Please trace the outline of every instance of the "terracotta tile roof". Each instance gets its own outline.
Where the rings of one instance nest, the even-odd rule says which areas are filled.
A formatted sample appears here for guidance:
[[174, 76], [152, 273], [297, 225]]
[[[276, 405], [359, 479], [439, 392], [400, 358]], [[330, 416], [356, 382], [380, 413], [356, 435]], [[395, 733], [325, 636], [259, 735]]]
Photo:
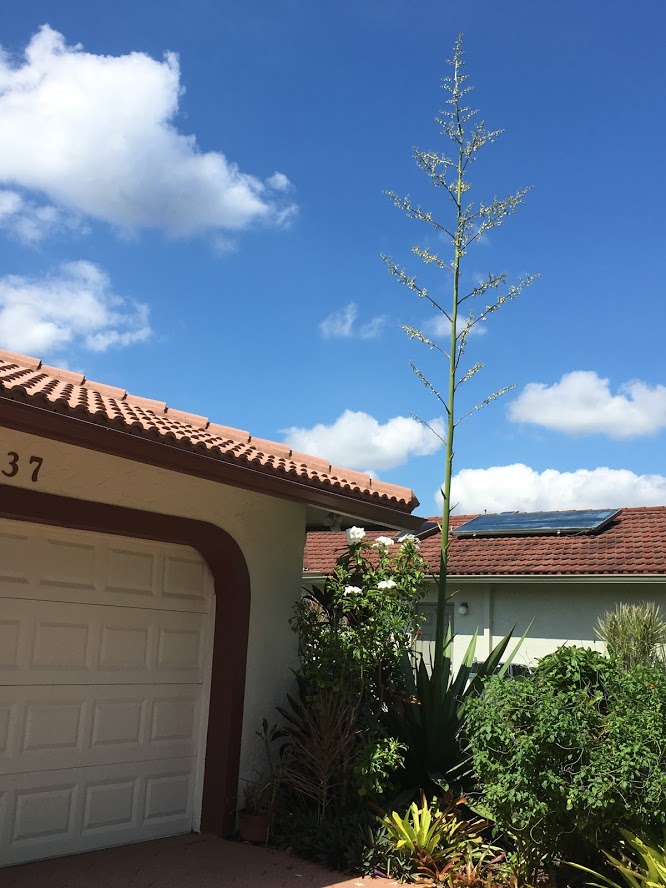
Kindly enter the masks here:
[[[449, 552], [451, 576], [507, 576], [516, 575], [559, 576], [583, 574], [604, 575], [666, 575], [666, 506], [656, 507], [624, 508], [607, 527], [596, 533], [552, 535], [451, 538]], [[332, 570], [337, 556], [344, 546], [344, 534], [325, 531], [308, 533], [304, 559], [305, 573], [327, 574]], [[421, 541], [421, 550], [434, 574], [439, 568], [440, 532], [436, 531]], [[470, 516], [452, 516], [452, 526], [456, 527], [474, 517]], [[392, 531], [375, 531], [367, 533], [370, 540], [382, 535], [396, 536]]]
[[212, 423], [205, 417], [172, 409], [163, 402], [134, 396], [122, 389], [90, 381], [78, 373], [45, 365], [39, 359], [0, 350], [0, 398], [5, 398], [126, 432], [182, 449], [196, 452], [270, 475], [289, 479], [309, 488], [316, 488], [409, 514], [419, 503], [410, 489], [374, 480], [365, 474], [330, 465], [328, 461], [292, 450], [286, 445], [251, 436], [249, 432]]

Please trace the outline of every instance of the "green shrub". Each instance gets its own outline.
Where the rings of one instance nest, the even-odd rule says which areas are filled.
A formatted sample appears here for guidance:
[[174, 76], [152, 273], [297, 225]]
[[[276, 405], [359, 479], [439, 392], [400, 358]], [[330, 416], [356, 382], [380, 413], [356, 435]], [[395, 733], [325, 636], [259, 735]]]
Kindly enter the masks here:
[[600, 860], [599, 849], [620, 841], [620, 827], [637, 832], [660, 831], [666, 823], [666, 675], [664, 668], [636, 666], [628, 669], [594, 651], [564, 646], [542, 660], [532, 676], [518, 682], [492, 678], [486, 684], [482, 695], [468, 704], [466, 736], [475, 778], [479, 784], [479, 802], [495, 819], [498, 827], [513, 836], [531, 877], [541, 864], [569, 858], [585, 864]]
[[637, 604], [619, 603], [614, 611], [608, 612], [599, 619], [595, 630], [599, 639], [605, 643], [608, 655], [616, 659], [626, 666], [641, 665], [651, 665], [664, 661], [664, 648], [666, 644], [666, 623], [663, 618], [660, 609], [655, 602], [644, 602]]
[[404, 678], [400, 666], [403, 655], [411, 649], [419, 626], [418, 603], [426, 588], [426, 566], [413, 536], [397, 542], [387, 536], [368, 542], [361, 527], [347, 530], [347, 546], [340, 554], [334, 571], [322, 587], [309, 590], [296, 605], [292, 626], [299, 638], [298, 695], [288, 696], [287, 704], [279, 709], [283, 722], [280, 774], [281, 788], [274, 824], [279, 841], [302, 855], [341, 869], [363, 868], [374, 853], [374, 824], [367, 805], [379, 802], [383, 794], [394, 789], [396, 772], [403, 766], [405, 745], [390, 732], [385, 714], [387, 696], [404, 690]]

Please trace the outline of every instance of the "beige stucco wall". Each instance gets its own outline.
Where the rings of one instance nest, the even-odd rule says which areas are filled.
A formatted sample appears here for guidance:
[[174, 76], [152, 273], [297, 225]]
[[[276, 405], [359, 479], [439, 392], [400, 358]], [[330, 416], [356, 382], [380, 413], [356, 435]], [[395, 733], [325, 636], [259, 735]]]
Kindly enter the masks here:
[[[0, 460], [9, 450], [19, 454], [21, 470], [13, 477], [0, 476], [2, 483], [43, 492], [206, 521], [219, 526], [234, 538], [243, 552], [249, 569], [252, 593], [240, 778], [249, 777], [259, 763], [260, 745], [255, 733], [264, 717], [276, 721], [275, 704], [283, 700], [291, 679], [290, 667], [295, 663], [296, 639], [288, 624], [294, 602], [300, 593], [305, 529], [305, 507], [273, 498], [92, 451], [0, 428]], [[36, 484], [31, 481], [32, 468], [23, 472], [33, 454], [44, 459]], [[0, 470], [8, 468], [6, 459]]]
[[[515, 625], [518, 639], [532, 622], [528, 635], [515, 658], [515, 662], [534, 665], [538, 659], [563, 644], [573, 644], [593, 647], [601, 650], [603, 646], [595, 638], [594, 627], [599, 616], [612, 609], [621, 601], [632, 603], [655, 600], [666, 614], [666, 576], [652, 579], [623, 582], [593, 578], [573, 581], [541, 581], [503, 580], [493, 583], [482, 583], [465, 580], [452, 581], [451, 586], [456, 604], [454, 611], [454, 627], [456, 635], [454, 646], [454, 662], [459, 663], [475, 629], [479, 628], [478, 659], [484, 658], [498, 641]], [[460, 615], [457, 609], [461, 602], [468, 604], [468, 614]], [[434, 587], [424, 600], [430, 602], [436, 600]]]

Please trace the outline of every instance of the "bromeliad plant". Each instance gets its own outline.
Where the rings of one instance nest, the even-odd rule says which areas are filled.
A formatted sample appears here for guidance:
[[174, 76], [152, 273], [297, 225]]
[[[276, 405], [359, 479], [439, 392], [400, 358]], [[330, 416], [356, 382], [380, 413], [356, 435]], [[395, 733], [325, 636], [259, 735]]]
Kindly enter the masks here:
[[403, 817], [396, 810], [383, 817], [383, 822], [398, 852], [410, 858], [416, 871], [424, 874], [437, 883], [441, 881], [445, 873], [462, 867], [473, 858], [474, 851], [482, 845], [482, 837], [478, 834], [485, 824], [479, 820], [472, 822], [458, 817], [457, 809], [465, 800], [461, 798], [444, 810], [439, 810], [436, 798], [430, 804], [422, 793], [420, 808], [413, 802]]
[[[622, 878], [628, 888], [666, 888], [666, 835], [661, 845], [646, 841], [626, 830], [622, 829], [623, 845], [622, 853], [620, 859], [605, 851], [605, 855], [615, 870]], [[608, 877], [578, 863], [570, 863], [576, 868], [593, 876], [602, 881], [587, 883], [597, 888], [624, 888]]]

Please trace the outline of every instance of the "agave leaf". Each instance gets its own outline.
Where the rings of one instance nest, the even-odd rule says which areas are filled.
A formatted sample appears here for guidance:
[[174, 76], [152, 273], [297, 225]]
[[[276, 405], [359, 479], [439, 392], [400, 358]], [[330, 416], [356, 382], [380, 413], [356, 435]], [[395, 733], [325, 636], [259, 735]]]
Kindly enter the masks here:
[[416, 695], [417, 690], [414, 672], [414, 667], [407, 652], [403, 652], [400, 661], [400, 670], [407, 694]]
[[442, 663], [442, 688], [448, 688], [450, 684], [451, 673], [453, 634], [451, 620], [447, 621], [443, 646]]
[[533, 624], [534, 620], [532, 620], [519, 640], [500, 669], [498, 674], [502, 677], [505, 675], [522, 644], [530, 630]]
[[457, 675], [451, 686], [451, 692], [456, 699], [462, 694], [467, 683], [470, 672], [474, 663], [474, 659], [478, 638], [478, 627], [474, 632], [463, 657]]
[[416, 672], [416, 694], [422, 706], [428, 712], [432, 710], [434, 701], [433, 698], [433, 684], [423, 659], [421, 659]]
[[[479, 693], [483, 680], [487, 677], [493, 674], [500, 662], [513, 634], [514, 627], [498, 642], [485, 660], [478, 665], [477, 673], [472, 681], [469, 685], [464, 693], [464, 697]], [[525, 636], [524, 635], [511, 656], [513, 657]]]

